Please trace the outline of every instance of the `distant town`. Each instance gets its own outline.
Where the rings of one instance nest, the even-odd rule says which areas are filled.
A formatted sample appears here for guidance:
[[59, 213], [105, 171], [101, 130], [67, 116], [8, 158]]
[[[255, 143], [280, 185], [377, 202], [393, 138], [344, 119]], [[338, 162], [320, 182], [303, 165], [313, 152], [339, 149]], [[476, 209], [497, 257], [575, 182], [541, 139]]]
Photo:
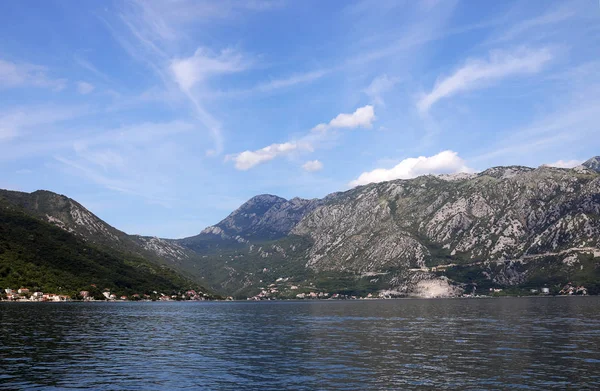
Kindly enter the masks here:
[[[88, 290], [83, 290], [74, 296], [36, 291], [32, 291], [28, 288], [22, 287], [17, 289], [5, 288], [0, 295], [0, 301], [36, 302], [101, 301], [197, 301], [215, 300], [211, 295], [191, 289], [177, 294], [167, 294], [154, 291], [150, 293], [123, 295], [117, 295], [111, 292], [108, 288], [101, 291], [100, 295], [92, 293]], [[343, 300], [388, 299], [399, 297], [388, 290], [375, 293], [369, 293], [363, 296], [318, 291], [312, 286], [301, 288], [297, 285], [285, 284], [289, 279], [279, 278], [276, 282], [263, 287], [259, 293], [246, 299], [250, 301], [277, 300]], [[583, 286], [578, 286], [568, 283], [560, 291], [552, 293], [548, 287], [536, 289], [531, 289], [518, 296], [528, 295], [535, 295], [588, 296], [587, 289]], [[509, 296], [502, 288], [490, 288], [485, 293], [479, 294], [472, 293], [468, 294], [463, 294], [457, 297], [486, 297]], [[301, 289], [306, 291], [298, 293], [293, 292]], [[232, 301], [233, 297], [228, 297], [224, 300]], [[97, 286], [91, 285], [97, 292]]]
[[[385, 290], [369, 293], [363, 295], [353, 294], [333, 293], [318, 290], [312, 283], [307, 286], [301, 286], [288, 282], [289, 278], [280, 277], [273, 283], [260, 287], [260, 293], [245, 299], [249, 301], [278, 300], [343, 300], [388, 299], [402, 297], [397, 291]], [[582, 286], [577, 286], [569, 282], [562, 289], [551, 291], [549, 287], [531, 288], [527, 290], [522, 290], [517, 293], [499, 288], [491, 288], [481, 293], [476, 293], [476, 288], [470, 293], [464, 293], [454, 297], [487, 297], [510, 296], [520, 296], [557, 295], [566, 296], [579, 295], [584, 296], [588, 294], [586, 288]], [[427, 298], [446, 297], [448, 296], [431, 296]]]
[[[198, 292], [194, 289], [176, 294], [167, 294], [154, 291], [149, 294], [118, 295], [111, 293], [110, 289], [106, 289], [102, 290], [100, 295], [96, 294], [92, 294], [90, 290], [83, 290], [74, 296], [51, 293], [47, 293], [39, 291], [32, 291], [24, 286], [18, 289], [5, 288], [0, 296], [0, 301], [39, 302], [56, 302], [79, 301], [190, 301], [188, 300], [197, 301], [213, 300], [212, 296], [206, 293]], [[93, 284], [90, 288], [97, 288]]]

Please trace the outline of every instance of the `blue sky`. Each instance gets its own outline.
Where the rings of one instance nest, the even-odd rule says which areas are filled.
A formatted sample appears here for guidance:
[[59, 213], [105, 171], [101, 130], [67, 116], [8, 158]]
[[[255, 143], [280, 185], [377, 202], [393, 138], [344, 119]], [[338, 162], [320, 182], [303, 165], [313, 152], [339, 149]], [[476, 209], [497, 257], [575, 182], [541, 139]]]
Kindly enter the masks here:
[[221, 219], [254, 194], [270, 193], [286, 197], [319, 197], [360, 184], [432, 173], [475, 172], [495, 165], [573, 165], [600, 153], [600, 8], [597, 1], [370, 1], [149, 1], [83, 2], [26, 0], [0, 3], [0, 187], [25, 191], [48, 189], [76, 199], [106, 221], [125, 232], [173, 238], [192, 235]]

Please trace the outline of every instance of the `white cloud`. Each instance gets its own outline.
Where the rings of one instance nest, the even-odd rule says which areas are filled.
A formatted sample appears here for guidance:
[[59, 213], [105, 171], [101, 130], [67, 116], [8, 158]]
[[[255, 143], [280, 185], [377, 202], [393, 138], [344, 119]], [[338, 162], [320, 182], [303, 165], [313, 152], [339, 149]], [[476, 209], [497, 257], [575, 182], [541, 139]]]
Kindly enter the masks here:
[[467, 166], [465, 161], [458, 156], [457, 152], [446, 150], [430, 157], [421, 156], [416, 158], [408, 158], [403, 160], [395, 166], [390, 169], [386, 169], [382, 168], [367, 172], [362, 173], [356, 180], [351, 181], [349, 185], [353, 187], [356, 186], [398, 179], [408, 179], [427, 174], [449, 174], [463, 172], [473, 172], [473, 170]]
[[320, 171], [323, 167], [323, 164], [318, 160], [313, 160], [311, 161], [307, 161], [302, 167], [305, 171], [312, 172]]
[[353, 113], [349, 114], [341, 113], [329, 122], [328, 124], [322, 123], [314, 127], [313, 130], [318, 131], [324, 131], [331, 128], [354, 128], [359, 127], [370, 128], [372, 127], [372, 123], [376, 118], [372, 104], [366, 106], [359, 108]]
[[320, 143], [327, 138], [328, 134], [326, 130], [332, 128], [348, 128], [365, 127], [370, 128], [375, 118], [373, 106], [368, 105], [357, 109], [353, 114], [340, 114], [327, 124], [321, 124], [316, 126], [313, 131], [296, 141], [292, 141], [281, 144], [273, 144], [255, 151], [246, 151], [233, 155], [227, 155], [226, 160], [235, 160], [235, 167], [239, 170], [247, 170], [257, 165], [283, 155], [290, 154], [295, 151], [313, 151], [313, 145]]
[[217, 55], [212, 54], [203, 48], [198, 48], [191, 57], [176, 59], [171, 61], [170, 68], [175, 80], [184, 91], [188, 91], [198, 83], [203, 82], [207, 77], [220, 74], [231, 73], [238, 72], [246, 68], [241, 55], [229, 49], [223, 50]]
[[86, 82], [80, 81], [77, 84], [77, 89], [79, 93], [84, 95], [87, 94], [91, 93], [95, 88], [94, 85], [91, 84]]
[[226, 160], [234, 160], [236, 169], [245, 171], [257, 165], [273, 159], [279, 156], [287, 155], [295, 151], [304, 149], [305, 150], [312, 150], [311, 144], [299, 142], [285, 142], [287, 143], [273, 144], [255, 151], [245, 151], [235, 155], [231, 155], [226, 158]]
[[543, 164], [543, 166], [561, 168], [572, 168], [580, 165], [585, 161], [581, 160], [559, 160], [553, 163]]
[[375, 78], [370, 84], [364, 91], [370, 98], [373, 103], [379, 105], [383, 105], [384, 101], [382, 95], [391, 89], [399, 80], [396, 78], [390, 78], [385, 74]]
[[0, 88], [9, 88], [29, 86], [44, 88], [48, 88], [59, 91], [65, 88], [66, 84], [66, 79], [51, 79], [46, 75], [47, 71], [46, 67], [24, 63], [18, 64], [6, 61], [0, 59]]
[[532, 49], [522, 47], [509, 52], [500, 50], [491, 51], [488, 60], [472, 59], [450, 76], [442, 80], [437, 81], [432, 91], [421, 98], [417, 105], [421, 112], [426, 112], [439, 100], [452, 96], [458, 93], [481, 87], [503, 78], [513, 75], [535, 73], [541, 70], [542, 66], [553, 58], [552, 52], [548, 48]]

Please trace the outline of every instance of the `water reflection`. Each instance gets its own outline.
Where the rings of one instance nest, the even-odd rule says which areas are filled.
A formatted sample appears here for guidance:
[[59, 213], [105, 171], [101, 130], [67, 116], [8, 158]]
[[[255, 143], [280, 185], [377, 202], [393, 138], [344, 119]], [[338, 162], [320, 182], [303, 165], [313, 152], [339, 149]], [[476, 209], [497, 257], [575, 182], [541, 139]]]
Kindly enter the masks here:
[[0, 309], [0, 389], [96, 389], [103, 390], [230, 389], [297, 390], [320, 389], [346, 390], [433, 387], [443, 389], [508, 389], [519, 388], [534, 389], [563, 388], [570, 386], [600, 388], [599, 365], [600, 328], [599, 297], [583, 298], [531, 298], [484, 300], [408, 300], [353, 302], [186, 303], [3, 303]]

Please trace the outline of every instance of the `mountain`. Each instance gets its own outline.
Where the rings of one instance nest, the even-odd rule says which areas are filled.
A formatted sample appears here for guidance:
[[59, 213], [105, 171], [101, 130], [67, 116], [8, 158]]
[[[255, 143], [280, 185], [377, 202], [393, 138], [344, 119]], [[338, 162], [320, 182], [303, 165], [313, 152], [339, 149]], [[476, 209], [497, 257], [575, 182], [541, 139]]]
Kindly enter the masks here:
[[83, 239], [92, 244], [119, 252], [133, 254], [162, 264], [173, 264], [179, 262], [183, 259], [190, 257], [190, 253], [173, 241], [135, 235], [129, 235], [111, 226], [96, 216], [76, 201], [65, 196], [48, 191], [40, 190], [30, 193], [4, 190], [0, 190], [0, 197], [8, 202], [21, 208], [24, 213], [52, 224]]
[[[193, 243], [198, 237], [180, 240], [181, 245], [198, 251], [202, 258], [194, 259], [195, 265], [217, 289], [239, 295], [255, 293], [278, 279], [288, 279], [286, 284], [278, 284], [278, 295], [293, 285], [313, 289], [363, 293], [384, 291], [399, 295], [450, 295], [475, 289], [537, 289], [545, 285], [555, 288], [570, 281], [588, 286], [593, 291], [598, 290], [600, 279], [600, 176], [596, 169], [599, 158], [593, 158], [577, 169], [542, 167], [535, 169], [521, 166], [495, 167], [477, 174], [426, 176], [367, 185], [327, 196], [322, 200], [303, 201], [301, 208], [283, 208], [287, 201], [275, 196], [260, 196], [249, 201], [220, 223], [202, 232], [204, 246], [195, 248]], [[279, 210], [292, 211], [284, 214], [272, 213]], [[223, 238], [232, 239], [236, 242], [222, 242]], [[222, 243], [212, 248], [209, 243]]]
[[591, 158], [582, 164], [582, 166], [588, 169], [598, 172], [600, 172], [600, 156], [596, 156], [596, 157]]
[[572, 169], [546, 167], [532, 168], [520, 166], [496, 167], [474, 174], [436, 175], [371, 184], [328, 195], [322, 199], [287, 199], [267, 194], [253, 197], [216, 225], [208, 227], [195, 236], [177, 240], [129, 235], [110, 226], [72, 199], [54, 193], [42, 191], [27, 193], [0, 191], [0, 199], [26, 217], [62, 230], [77, 239], [80, 245], [93, 247], [114, 258], [143, 260], [148, 265], [167, 265], [189, 278], [220, 293], [241, 298], [258, 294], [262, 297], [295, 297], [309, 292], [350, 295], [447, 296], [493, 290], [521, 294], [545, 287], [556, 293], [567, 283], [585, 286], [590, 293], [600, 293], [600, 157], [595, 157]]
[[[166, 267], [160, 266], [132, 253], [122, 253], [99, 246], [64, 228], [34, 217], [19, 205], [15, 204], [0, 196], [0, 286], [13, 288], [27, 287], [33, 290], [74, 295], [81, 290], [87, 290], [101, 297], [101, 289], [108, 288], [112, 293], [120, 295], [164, 293], [168, 295], [192, 288], [201, 291], [206, 291], [196, 283]], [[43, 202], [35, 203], [30, 205], [43, 213], [48, 212]], [[31, 200], [35, 201], [38, 197], [55, 197], [47, 193], [35, 195]], [[14, 200], [22, 195], [12, 193], [8, 197]], [[104, 232], [104, 226], [94, 226], [94, 228]]]
[[234, 247], [251, 241], [271, 240], [285, 237], [305, 214], [309, 213], [321, 204], [321, 200], [310, 200], [295, 198], [289, 200], [269, 194], [263, 194], [251, 198], [226, 218], [217, 224], [206, 228], [199, 235], [177, 241], [184, 247], [197, 251], [207, 250], [212, 247], [225, 246]]

